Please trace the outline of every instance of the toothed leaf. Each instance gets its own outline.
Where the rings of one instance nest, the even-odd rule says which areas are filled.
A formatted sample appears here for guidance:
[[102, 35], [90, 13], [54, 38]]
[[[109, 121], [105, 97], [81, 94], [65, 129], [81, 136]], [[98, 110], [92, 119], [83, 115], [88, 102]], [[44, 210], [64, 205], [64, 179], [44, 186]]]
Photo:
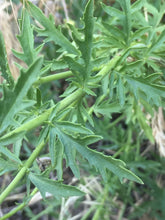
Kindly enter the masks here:
[[55, 180], [48, 179], [40, 175], [35, 174], [31, 173], [30, 172], [29, 177], [30, 179], [33, 184], [38, 188], [42, 195], [44, 199], [46, 195], [46, 193], [49, 193], [53, 195], [54, 197], [59, 198], [65, 197], [66, 198], [72, 196], [83, 196], [84, 194], [83, 192], [76, 188], [77, 187], [65, 185], [58, 181], [53, 181]]

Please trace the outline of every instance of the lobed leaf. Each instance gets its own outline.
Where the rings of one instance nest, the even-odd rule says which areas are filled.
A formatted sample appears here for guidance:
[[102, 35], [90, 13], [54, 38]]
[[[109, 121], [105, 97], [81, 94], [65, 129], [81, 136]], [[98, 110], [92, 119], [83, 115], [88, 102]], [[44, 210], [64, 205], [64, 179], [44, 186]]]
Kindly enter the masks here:
[[91, 57], [93, 45], [92, 40], [93, 42], [93, 38], [94, 20], [93, 14], [94, 8], [94, 2], [93, 0], [89, 0], [86, 6], [85, 11], [83, 17], [84, 26], [81, 30], [82, 33], [83, 31], [84, 36], [80, 37], [80, 35], [76, 29], [71, 26], [73, 37], [81, 52], [82, 57], [83, 61], [83, 67], [82, 65], [80, 69], [80, 63], [77, 62], [70, 58], [70, 60], [66, 60], [71, 69], [72, 71], [73, 69], [73, 73], [78, 70], [81, 78], [83, 75], [83, 80], [86, 80], [91, 73], [92, 66], [91, 63]]
[[1, 125], [0, 130], [1, 132], [5, 130], [12, 122], [14, 115], [24, 108], [23, 98], [25, 97], [28, 91], [32, 85], [36, 80], [39, 74], [42, 64], [43, 60], [42, 58], [38, 58], [25, 72], [21, 71], [21, 74], [13, 91], [8, 90], [5, 86], [4, 89], [4, 95], [3, 100], [0, 101], [0, 123]]
[[26, 8], [30, 11], [29, 12], [44, 28], [44, 29], [37, 28], [36, 30], [37, 30], [39, 36], [45, 36], [47, 41], [54, 41], [56, 45], [57, 44], [60, 45], [63, 49], [72, 54], [79, 55], [79, 53], [78, 51], [66, 37], [56, 28], [52, 20], [46, 17], [39, 8], [34, 5], [29, 1], [26, 1], [25, 6], [26, 4]]
[[124, 16], [122, 20], [123, 22], [123, 27], [126, 34], [126, 39], [124, 40], [128, 43], [126, 44], [129, 44], [129, 40], [131, 31], [131, 9], [130, 0], [124, 0], [120, 1], [118, 0], [118, 1], [120, 4], [123, 10], [124, 14]]
[[[13, 49], [13, 54], [18, 58], [24, 61], [28, 66], [31, 65], [36, 58], [38, 53], [39, 53], [39, 49], [37, 52], [37, 49], [34, 49], [34, 43], [33, 30], [31, 26], [30, 21], [29, 15], [26, 9], [24, 8], [22, 11], [22, 16], [20, 22], [20, 24], [21, 34], [18, 36], [17, 37], [21, 45], [23, 52], [23, 53], [18, 52], [14, 50]], [[40, 47], [40, 51], [41, 49], [43, 47]]]
[[141, 77], [137, 78], [134, 78], [130, 76], [125, 76], [126, 79], [136, 98], [139, 99], [140, 95], [139, 91], [140, 92], [141, 91], [145, 93], [147, 101], [151, 104], [154, 104], [158, 106], [161, 105], [161, 98], [164, 97], [165, 97], [165, 86], [154, 84], [149, 82], [145, 79]]
[[[64, 151], [67, 156], [68, 151], [72, 151], [69, 149], [74, 149], [80, 153], [83, 157], [87, 159], [89, 163], [95, 167], [101, 174], [104, 180], [107, 181], [108, 177], [108, 172], [106, 171], [110, 171], [112, 172], [119, 177], [122, 182], [123, 177], [124, 178], [135, 181], [139, 183], [142, 183], [141, 179], [139, 178], [134, 174], [130, 171], [125, 168], [125, 164], [122, 160], [115, 159], [110, 156], [106, 156], [103, 154], [89, 148], [85, 145], [85, 138], [81, 139], [75, 139], [62, 131], [57, 125], [56, 128], [56, 132], [58, 136], [59, 140], [60, 140], [64, 147]], [[92, 135], [90, 141], [90, 136], [91, 135], [87, 136], [88, 143], [92, 143], [93, 139], [93, 137], [95, 141], [99, 139], [101, 137]], [[73, 170], [74, 175], [76, 175], [75, 171], [74, 171], [71, 166], [72, 172]], [[75, 160], [74, 163], [75, 165]]]

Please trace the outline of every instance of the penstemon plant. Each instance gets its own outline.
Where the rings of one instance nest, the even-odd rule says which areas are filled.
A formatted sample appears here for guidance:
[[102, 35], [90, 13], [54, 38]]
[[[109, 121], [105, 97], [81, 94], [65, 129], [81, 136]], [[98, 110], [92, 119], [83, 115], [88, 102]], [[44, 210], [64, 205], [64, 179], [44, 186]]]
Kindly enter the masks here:
[[[13, 49], [13, 54], [25, 65], [17, 64], [20, 71], [18, 81], [14, 81], [8, 64], [5, 46], [2, 34], [0, 34], [0, 69], [4, 81], [2, 85], [2, 97], [0, 101], [0, 175], [10, 172], [15, 176], [11, 183], [5, 188], [1, 188], [0, 203], [21, 183], [27, 185], [27, 195], [23, 202], [0, 219], [6, 219], [25, 207], [33, 196], [39, 191], [44, 199], [46, 199], [46, 192], [57, 198], [76, 196], [83, 196], [84, 192], [76, 187], [63, 184], [63, 162], [65, 158], [66, 166], [70, 168], [76, 178], [80, 178], [80, 173], [77, 158], [79, 154], [88, 162], [89, 166], [93, 166], [100, 174], [105, 182], [108, 182], [111, 172], [119, 178], [121, 182], [126, 179], [142, 184], [142, 180], [127, 167], [124, 161], [91, 149], [89, 145], [94, 145], [104, 139], [99, 134], [95, 134], [96, 117], [100, 122], [102, 117], [110, 121], [112, 113], [120, 113], [122, 118], [126, 118], [126, 124], [138, 124], [149, 140], [153, 142], [152, 130], [146, 118], [147, 111], [152, 117], [154, 110], [163, 105], [163, 100], [165, 96], [165, 89], [162, 71], [164, 65], [163, 58], [163, 52], [165, 37], [164, 31], [158, 26], [164, 13], [165, 3], [159, 11], [155, 9], [156, 16], [152, 16], [153, 8], [147, 1], [139, 0], [132, 4], [127, 0], [116, 1], [122, 10], [101, 3], [102, 9], [107, 17], [106, 21], [94, 18], [94, 0], [89, 0], [85, 8], [82, 20], [83, 28], [78, 28], [74, 25], [68, 24], [70, 36], [64, 35], [60, 28], [55, 26], [53, 16], [46, 17], [40, 9], [29, 1], [23, 1], [22, 13], [20, 21], [20, 33], [17, 37], [22, 48], [22, 53]], [[41, 85], [61, 79], [66, 79], [69, 85], [60, 97], [59, 101], [45, 100], [42, 94]], [[35, 148], [28, 158], [21, 160], [22, 141], [31, 142], [28, 134], [39, 127], [39, 134], [35, 143]], [[57, 46], [59, 56], [49, 61], [42, 54], [44, 46], [50, 42]], [[48, 149], [48, 156], [52, 162], [44, 171], [34, 165], [38, 157], [42, 157], [44, 149]], [[34, 32], [43, 41], [35, 48], [34, 39]], [[49, 174], [56, 170], [57, 180], [51, 179]], [[147, 20], [143, 12], [144, 7], [148, 8], [149, 14]], [[89, 107], [88, 99], [92, 97], [93, 105]], [[32, 183], [35, 187], [31, 193]]]

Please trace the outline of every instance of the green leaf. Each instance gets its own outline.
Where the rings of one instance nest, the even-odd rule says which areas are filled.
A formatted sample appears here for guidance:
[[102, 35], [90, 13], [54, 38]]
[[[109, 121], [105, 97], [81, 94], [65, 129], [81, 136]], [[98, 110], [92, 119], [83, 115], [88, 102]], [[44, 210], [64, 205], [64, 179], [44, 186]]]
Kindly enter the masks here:
[[[100, 139], [100, 137], [92, 135], [91, 139], [90, 141], [90, 136], [87, 136], [87, 140], [86, 141], [84, 137], [81, 141], [81, 139], [75, 139], [67, 134], [65, 134], [57, 125], [56, 128], [56, 132], [58, 136], [59, 139], [63, 145], [65, 150], [65, 154], [67, 154], [67, 150], [74, 149], [78, 151], [83, 157], [87, 159], [91, 166], [93, 165], [101, 174], [104, 180], [107, 181], [108, 174], [107, 170], [112, 172], [119, 177], [122, 182], [123, 177], [124, 178], [135, 181], [139, 183], [142, 183], [141, 179], [139, 178], [134, 174], [130, 171], [125, 168], [125, 164], [122, 160], [115, 159], [110, 156], [105, 156], [105, 155], [101, 153], [91, 149], [86, 146], [85, 147], [85, 143], [91, 143], [93, 140]], [[74, 174], [74, 170], [72, 170]]]
[[137, 11], [138, 11], [144, 6], [145, 0], [138, 0], [134, 2], [131, 6], [131, 14], [132, 14]]
[[124, 32], [126, 33], [126, 37], [125, 42], [126, 40], [127, 45], [129, 45], [129, 41], [131, 30], [131, 9], [130, 0], [121, 0], [123, 1], [118, 0], [118, 1], [120, 4], [124, 12], [124, 18], [122, 19], [123, 23]]
[[2, 101], [0, 101], [0, 122], [1, 126], [0, 128], [1, 132], [5, 130], [12, 122], [13, 118], [15, 115], [17, 113], [22, 109], [24, 108], [23, 98], [25, 97], [28, 91], [37, 78], [39, 74], [42, 64], [43, 60], [42, 58], [38, 58], [26, 71], [26, 72], [21, 71], [21, 73], [16, 85], [13, 91], [11, 91], [4, 87], [4, 96]]
[[49, 135], [49, 150], [51, 161], [53, 168], [55, 165], [55, 161], [56, 149], [56, 145], [57, 139], [56, 141], [57, 137], [56, 139], [56, 134], [53, 128], [51, 130], [50, 128]]
[[76, 188], [77, 187], [65, 185], [58, 181], [51, 180], [41, 176], [41, 175], [34, 174], [31, 172], [30, 171], [29, 177], [32, 183], [38, 188], [42, 195], [44, 199], [45, 197], [47, 192], [51, 194], [55, 197], [59, 198], [64, 197], [66, 198], [72, 196], [83, 196], [84, 194], [83, 192]]
[[147, 81], [147, 79], [141, 77], [137, 78], [134, 78], [129, 76], [125, 76], [126, 79], [136, 98], [139, 99], [140, 97], [140, 91], [144, 92], [145, 96], [146, 94], [146, 99], [150, 104], [154, 104], [158, 106], [161, 105], [161, 98], [164, 97], [165, 97], [165, 86], [160, 85], [151, 83]]
[[108, 23], [103, 22], [103, 25], [110, 33], [111, 34], [117, 39], [119, 40], [123, 40], [123, 35], [124, 35], [123, 31], [116, 27], [116, 26], [108, 24]]
[[78, 82], [81, 83], [83, 82], [83, 79], [85, 79], [85, 72], [86, 74], [85, 69], [85, 67], [81, 64], [79, 63], [74, 59], [70, 57], [66, 57], [68, 56], [64, 57], [64, 59], [67, 63], [69, 67], [77, 79]]
[[90, 130], [84, 127], [80, 124], [69, 122], [65, 121], [59, 122], [61, 121], [57, 122], [58, 126], [60, 129], [69, 133], [70, 133], [71, 137], [72, 135], [72, 133], [85, 134], [92, 134], [94, 133]]
[[6, 78], [7, 83], [8, 83], [10, 88], [12, 88], [14, 85], [14, 80], [11, 73], [8, 63], [7, 55], [5, 45], [4, 39], [2, 34], [0, 31], [0, 70], [2, 75], [5, 80]]
[[87, 94], [93, 96], [97, 96], [96, 93], [92, 91], [92, 90], [87, 87], [85, 87], [84, 90]]
[[93, 128], [94, 124], [94, 123], [92, 118], [88, 112], [88, 111], [84, 106], [82, 102], [82, 101], [81, 99], [77, 105], [77, 113], [76, 111], [77, 119], [78, 123], [84, 124], [88, 121]]
[[57, 172], [57, 176], [58, 180], [62, 180], [63, 172], [63, 161], [64, 153], [64, 149], [62, 145], [58, 139], [55, 144], [55, 168]]
[[57, 170], [57, 174], [58, 180], [62, 180], [63, 168], [63, 147], [61, 143], [60, 143], [58, 139], [54, 128], [53, 127], [50, 129], [49, 138], [49, 150], [52, 166]]
[[13, 144], [13, 152], [18, 158], [20, 156], [22, 144], [23, 136]]
[[85, 70], [83, 71], [79, 67], [79, 71], [83, 72], [83, 77], [85, 81], [89, 75], [90, 77], [92, 65], [91, 64], [91, 59], [93, 43], [92, 42], [93, 38], [94, 20], [93, 14], [94, 8], [94, 2], [93, 0], [89, 0], [86, 6], [85, 11], [83, 17], [84, 27], [80, 30], [84, 35], [82, 40], [80, 37], [80, 36], [75, 28], [71, 28], [72, 30], [73, 37], [81, 52], [82, 58], [84, 62], [83, 67], [84, 65]]
[[42, 140], [43, 141], [44, 139], [45, 143], [48, 136], [49, 132], [50, 131], [49, 126], [47, 126], [43, 128], [40, 133], [37, 143], [37, 145], [41, 144]]
[[41, 10], [29, 1], [25, 1], [27, 2], [25, 4], [27, 9], [28, 9], [30, 14], [45, 28], [43, 29], [38, 28], [36, 29], [37, 31], [39, 36], [45, 36], [47, 41], [54, 41], [56, 45], [57, 44], [60, 45], [63, 49], [72, 54], [79, 55], [79, 53], [78, 51], [69, 41], [55, 26], [52, 20], [48, 18], [43, 14]]
[[119, 10], [115, 8], [110, 6], [106, 6], [105, 4], [101, 3], [101, 5], [104, 11], [111, 16], [113, 16], [119, 18], [123, 18], [123, 13]]
[[[18, 52], [14, 50], [13, 49], [13, 54], [18, 58], [24, 61], [28, 66], [31, 65], [36, 58], [38, 53], [40, 52], [35, 49], [34, 48], [34, 43], [33, 30], [30, 23], [30, 19], [27, 11], [24, 7], [22, 11], [22, 16], [20, 22], [20, 24], [21, 34], [18, 36], [17, 37], [20, 43], [23, 50], [23, 53]], [[41, 46], [40, 51], [42, 48]]]
[[94, 20], [93, 16], [94, 6], [94, 2], [93, 0], [89, 0], [86, 6], [84, 14], [83, 20], [85, 24], [84, 30], [85, 40], [85, 45], [81, 48], [82, 56], [85, 62], [86, 66], [86, 70], [88, 70], [90, 64], [92, 48], [93, 31], [94, 27]]

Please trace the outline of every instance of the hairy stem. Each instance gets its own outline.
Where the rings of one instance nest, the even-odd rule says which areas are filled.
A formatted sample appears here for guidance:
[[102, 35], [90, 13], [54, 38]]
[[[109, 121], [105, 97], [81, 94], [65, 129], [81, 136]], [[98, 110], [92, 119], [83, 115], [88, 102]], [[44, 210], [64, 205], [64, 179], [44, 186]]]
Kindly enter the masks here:
[[[115, 55], [117, 56], [113, 56], [115, 57], [111, 59], [107, 64], [108, 65], [106, 65], [100, 70], [96, 76], [98, 77], [98, 81], [102, 80], [106, 75], [110, 73], [110, 71], [111, 71], [116, 67], [122, 56], [123, 55]], [[122, 53], [123, 54], [126, 52]]]
[[57, 80], [62, 79], [69, 78], [67, 77], [73, 76], [73, 73], [71, 71], [67, 71], [65, 72], [59, 73], [43, 77], [39, 78], [34, 84], [34, 86], [38, 86], [38, 85], [46, 83]]

